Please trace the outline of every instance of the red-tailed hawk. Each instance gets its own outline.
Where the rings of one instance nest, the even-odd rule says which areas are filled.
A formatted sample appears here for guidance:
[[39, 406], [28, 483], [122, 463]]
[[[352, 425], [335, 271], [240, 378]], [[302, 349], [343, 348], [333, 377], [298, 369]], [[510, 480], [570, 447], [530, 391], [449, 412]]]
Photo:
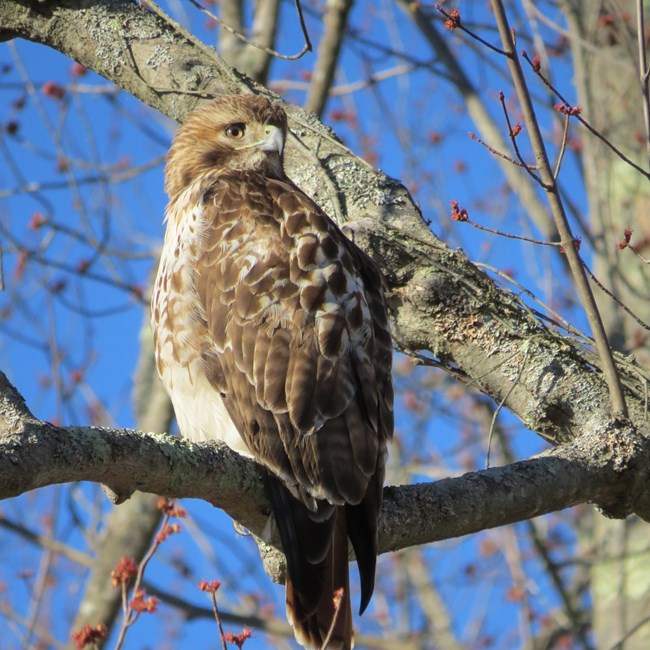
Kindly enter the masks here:
[[393, 432], [391, 369], [392, 350], [380, 272], [374, 262], [343, 235], [339, 228], [284, 174], [282, 153], [287, 132], [287, 117], [279, 105], [259, 96], [225, 96], [190, 114], [177, 133], [167, 159], [164, 185], [170, 199], [166, 212], [167, 230], [152, 302], [152, 320], [158, 371], [172, 399], [181, 433], [195, 441], [218, 439], [262, 464], [270, 472], [266, 487], [288, 565], [286, 585], [287, 614], [300, 644], [319, 649], [330, 631], [335, 612], [333, 593], [342, 587], [343, 597], [328, 647], [348, 649], [354, 646], [348, 572], [348, 538], [355, 552], [360, 574], [362, 614], [373, 593], [377, 548], [377, 518], [381, 503], [387, 444]]

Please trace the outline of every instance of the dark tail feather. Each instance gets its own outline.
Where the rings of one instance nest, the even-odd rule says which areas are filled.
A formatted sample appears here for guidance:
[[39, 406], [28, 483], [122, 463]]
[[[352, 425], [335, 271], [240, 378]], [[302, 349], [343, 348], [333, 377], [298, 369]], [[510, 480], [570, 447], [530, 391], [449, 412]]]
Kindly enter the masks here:
[[[348, 546], [345, 508], [337, 508], [331, 546], [323, 564], [323, 582], [319, 600], [313, 613], [307, 613], [289, 575], [286, 582], [286, 606], [287, 618], [293, 627], [296, 640], [307, 649], [314, 650], [351, 650], [354, 646], [352, 611], [349, 591], [348, 554]], [[337, 612], [335, 605], [335, 593], [342, 590]]]
[[377, 553], [377, 526], [378, 506], [381, 502], [381, 492], [379, 498], [373, 491], [381, 490], [381, 484], [376, 476], [371, 481], [368, 492], [362, 501], [357, 505], [346, 505], [348, 528], [348, 534], [354, 550], [359, 570], [361, 593], [359, 615], [363, 614], [371, 599], [374, 588]]
[[270, 501], [274, 518], [287, 561], [288, 573], [292, 580], [294, 589], [298, 594], [306, 612], [311, 613], [316, 609], [323, 583], [323, 564], [329, 549], [334, 521], [333, 517], [316, 523], [309, 517], [307, 508], [290, 494], [276, 477], [268, 476], [265, 484], [267, 495]]
[[[349, 587], [347, 519], [345, 507], [336, 507], [328, 521], [314, 522], [305, 506], [293, 497], [283, 485], [273, 477], [269, 477], [266, 486], [276, 523], [287, 559], [286, 598], [287, 617], [293, 628], [297, 641], [306, 648], [320, 650], [329, 634], [328, 650], [350, 650], [353, 646], [353, 629]], [[335, 622], [334, 593], [340, 588], [343, 592]]]

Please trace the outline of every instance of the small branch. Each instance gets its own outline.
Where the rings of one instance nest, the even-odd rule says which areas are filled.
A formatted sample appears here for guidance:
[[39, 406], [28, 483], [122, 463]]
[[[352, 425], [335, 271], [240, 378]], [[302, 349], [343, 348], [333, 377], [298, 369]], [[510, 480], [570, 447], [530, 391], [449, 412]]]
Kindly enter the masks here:
[[344, 596], [344, 590], [345, 589], [341, 588], [334, 592], [333, 597], [334, 602], [335, 606], [334, 613], [328, 632], [322, 644], [322, 648], [324, 649], [329, 647], [329, 643], [337, 621], [339, 616], [341, 604], [342, 600]]
[[529, 348], [527, 345], [523, 354], [523, 358], [519, 366], [517, 376], [508, 391], [499, 402], [496, 409], [493, 412], [489, 428], [488, 442], [486, 456], [486, 461], [485, 465], [486, 469], [490, 467], [490, 463], [491, 443], [498, 416], [509, 396], [512, 391], [519, 382], [527, 361], [529, 353]]
[[[49, 634], [47, 630], [36, 628], [34, 631], [35, 635], [49, 647], [51, 647], [57, 650], [68, 650], [65, 645]], [[0, 603], [0, 614], [24, 627], [28, 626], [28, 621], [14, 612], [10, 605], [3, 599]]]
[[[219, 615], [222, 622], [256, 629], [276, 637], [294, 638], [293, 630], [287, 622], [276, 617], [237, 614], [219, 609]], [[193, 604], [175, 594], [164, 590], [145, 581], [144, 584], [148, 593], [156, 596], [163, 602], [182, 611], [187, 621], [201, 619], [214, 618], [214, 612], [213, 608], [200, 607]], [[355, 634], [355, 640], [358, 646], [372, 650], [394, 650], [396, 641], [388, 636], [380, 638]], [[418, 641], [400, 639], [399, 644], [400, 650], [421, 650], [422, 646]]]
[[647, 59], [645, 43], [645, 33], [644, 4], [643, 0], [637, 0], [636, 4], [637, 14], [637, 42], [639, 61], [639, 75], [642, 93], [642, 103], [645, 126], [646, 153], [648, 157], [648, 163], [650, 168], [650, 91], [649, 87], [650, 77], [650, 71], [647, 65]]
[[240, 65], [240, 69], [257, 82], [266, 85], [268, 81], [268, 74], [272, 56], [268, 49], [274, 48], [278, 27], [281, 0], [266, 0], [262, 2], [256, 2], [255, 7], [251, 35], [265, 50], [261, 48], [244, 48], [238, 58]]
[[222, 625], [220, 613], [218, 607], [216, 597], [216, 592], [211, 592], [211, 600], [214, 614], [215, 618], [219, 631], [223, 650], [227, 650], [224, 631]]
[[[650, 259], [643, 256], [636, 246], [631, 245], [631, 239], [633, 232], [633, 228], [627, 227], [624, 231], [624, 239], [617, 243], [617, 249], [620, 250], [627, 249], [631, 250], [633, 254], [645, 264], [648, 265], [650, 264]], [[644, 248], [648, 243], [647, 238], [644, 240], [642, 240], [641, 247]]]
[[559, 248], [562, 245], [558, 242], [551, 242], [532, 238], [525, 236], [512, 234], [485, 226], [478, 224], [470, 219], [466, 210], [459, 208], [456, 201], [452, 201], [452, 220], [458, 222], [467, 224], [477, 229], [491, 234], [534, 244]]
[[0, 527], [9, 531], [19, 536], [24, 540], [29, 542], [47, 551], [55, 553], [62, 556], [71, 561], [76, 563], [85, 568], [89, 568], [93, 566], [94, 562], [94, 558], [87, 554], [63, 543], [48, 535], [40, 534], [24, 526], [11, 521], [0, 513]]
[[532, 169], [536, 169], [536, 168], [516, 160], [510, 156], [499, 151], [489, 145], [481, 139], [477, 137], [473, 132], [469, 132], [469, 137], [485, 148], [488, 152], [516, 166], [526, 168]]
[[532, 69], [541, 81], [560, 99], [563, 104], [565, 109], [583, 125], [593, 135], [602, 142], [622, 160], [645, 177], [650, 179], [650, 173], [642, 168], [629, 158], [595, 128], [580, 114], [572, 111], [572, 106], [552, 83], [542, 74], [540, 69], [530, 59], [526, 52], [522, 51], [522, 57], [528, 62]]
[[647, 258], [640, 253], [634, 246], [630, 245], [628, 247], [644, 264], [649, 265], [650, 265], [650, 259]]
[[570, 114], [566, 114], [564, 122], [563, 133], [561, 144], [553, 176], [556, 182], [559, 176], [561, 166], [566, 149], [568, 137], [568, 133], [570, 118]]
[[445, 27], [451, 31], [457, 29], [459, 29], [472, 38], [491, 50], [500, 55], [507, 56], [507, 52], [495, 46], [482, 38], [476, 33], [466, 28], [462, 23], [459, 12], [456, 8], [450, 12], [446, 12], [440, 5], [436, 4], [435, 9], [448, 19], [445, 22]]
[[284, 60], [298, 60], [313, 48], [306, 28], [300, 0], [295, 0], [295, 5], [304, 39], [305, 43], [300, 52], [294, 55], [284, 55], [271, 48], [250, 40], [243, 34], [227, 25], [223, 20], [204, 7], [196, 0], [189, 0], [190, 3], [240, 40], [246, 44], [264, 51], [277, 58]]
[[620, 650], [625, 647], [626, 642], [643, 627], [649, 623], [650, 623], [650, 615], [642, 618], [634, 625], [621, 637], [618, 640], [614, 645], [609, 648], [609, 650]]
[[583, 265], [586, 272], [599, 289], [618, 304], [639, 326], [648, 331], [650, 331], [650, 325], [645, 322], [638, 316], [608, 289], [602, 284], [583, 260]]
[[540, 179], [533, 171], [533, 167], [527, 164], [524, 160], [521, 154], [516, 140], [517, 132], [513, 129], [505, 101], [504, 93], [500, 90], [499, 94], [499, 98], [507, 125], [510, 139], [514, 150], [521, 167], [530, 175], [532, 179], [547, 191], [551, 188]]
[[9, 230], [0, 225], [0, 234], [10, 241], [19, 255], [25, 258], [25, 262], [29, 261], [33, 261], [45, 267], [55, 268], [68, 273], [74, 276], [82, 275], [86, 278], [102, 284], [123, 290], [127, 292], [131, 298], [145, 306], [148, 301], [144, 299], [141, 287], [123, 281], [118, 278], [100, 274], [88, 269], [81, 272], [77, 265], [70, 264], [46, 257], [37, 249], [30, 249], [22, 245], [13, 235]]
[[[77, 186], [89, 184], [98, 184], [102, 182], [109, 182], [111, 185], [131, 180], [136, 177], [164, 163], [165, 156], [154, 157], [153, 160], [140, 166], [122, 169], [118, 166], [112, 166], [94, 174], [74, 179]], [[67, 188], [69, 185], [68, 181], [51, 181], [42, 183], [34, 182], [30, 182], [8, 189], [4, 189], [0, 190], [0, 200], [4, 200], [20, 194], [32, 194], [45, 191], [63, 189]]]
[[599, 312], [578, 252], [572, 244], [574, 239], [564, 209], [561, 197], [551, 169], [543, 139], [520, 63], [516, 53], [511, 32], [502, 0], [492, 0], [492, 5], [502, 42], [508, 53], [508, 64], [519, 99], [527, 128], [540, 170], [541, 179], [545, 187], [548, 186], [547, 195], [560, 238], [565, 248], [566, 255], [575, 285], [586, 314], [598, 352], [609, 391], [612, 410], [615, 417], [627, 417], [628, 411], [619, 376], [601, 317]]

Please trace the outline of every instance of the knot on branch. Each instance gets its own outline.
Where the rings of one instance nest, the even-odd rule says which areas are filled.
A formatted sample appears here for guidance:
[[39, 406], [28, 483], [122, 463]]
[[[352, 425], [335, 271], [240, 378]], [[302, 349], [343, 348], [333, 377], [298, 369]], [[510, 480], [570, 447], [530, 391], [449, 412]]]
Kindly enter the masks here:
[[650, 516], [650, 485], [648, 478], [650, 467], [650, 438], [640, 434], [630, 420], [623, 418], [613, 418], [609, 421], [596, 423], [592, 430], [576, 442], [580, 445], [589, 461], [610, 467], [612, 471], [612, 483], [608, 486], [604, 486], [602, 496], [595, 500], [597, 506], [605, 516], [612, 518], [623, 518], [635, 513], [646, 519]]

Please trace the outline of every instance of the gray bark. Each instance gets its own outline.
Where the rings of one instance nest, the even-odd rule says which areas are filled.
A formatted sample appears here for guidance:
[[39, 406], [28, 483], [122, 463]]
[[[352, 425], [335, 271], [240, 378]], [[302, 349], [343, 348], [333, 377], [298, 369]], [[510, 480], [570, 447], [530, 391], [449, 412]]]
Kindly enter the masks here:
[[[261, 467], [218, 443], [198, 445], [176, 437], [130, 430], [87, 427], [57, 427], [34, 418], [13, 386], [0, 373], [0, 498], [8, 498], [48, 485], [86, 480], [104, 483], [122, 500], [137, 490], [174, 497], [201, 498], [221, 508], [255, 534], [261, 536], [270, 511], [264, 493]], [[385, 488], [380, 524], [380, 552], [393, 551], [511, 523], [586, 502], [597, 502], [614, 516], [624, 516], [645, 505], [640, 501], [645, 495], [650, 453], [646, 441], [632, 430], [594, 419], [580, 438], [531, 459], [432, 483]]]

